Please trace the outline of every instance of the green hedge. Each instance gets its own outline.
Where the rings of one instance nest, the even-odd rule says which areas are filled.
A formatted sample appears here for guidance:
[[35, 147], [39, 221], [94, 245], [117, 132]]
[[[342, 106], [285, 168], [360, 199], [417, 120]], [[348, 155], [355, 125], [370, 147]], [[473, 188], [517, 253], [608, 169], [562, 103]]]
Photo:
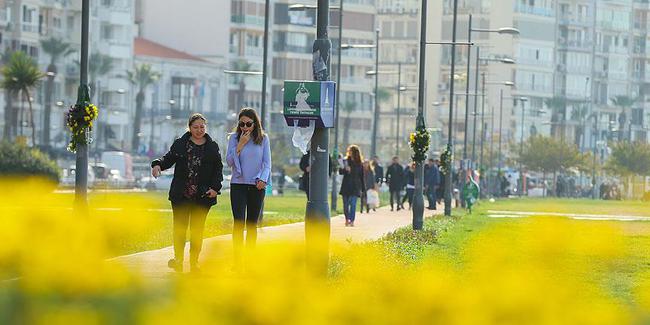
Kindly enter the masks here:
[[60, 176], [60, 170], [56, 163], [45, 154], [38, 150], [30, 148], [25, 145], [13, 143], [3, 140], [0, 144], [0, 176], [41, 176], [58, 183]]

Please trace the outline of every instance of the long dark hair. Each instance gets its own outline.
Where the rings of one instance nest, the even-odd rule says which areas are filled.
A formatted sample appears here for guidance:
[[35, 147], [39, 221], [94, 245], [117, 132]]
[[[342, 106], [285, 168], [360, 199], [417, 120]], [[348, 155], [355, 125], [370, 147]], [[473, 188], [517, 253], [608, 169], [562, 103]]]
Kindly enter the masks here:
[[359, 165], [362, 165], [363, 159], [362, 155], [358, 146], [356, 145], [350, 145], [347, 149], [347, 158], [348, 162], [353, 162]]
[[254, 129], [251, 133], [251, 138], [255, 144], [260, 145], [264, 138], [264, 131], [262, 128], [260, 119], [256, 111], [252, 108], [242, 108], [239, 114], [236, 127], [237, 138], [239, 139], [241, 135], [242, 131], [239, 125], [239, 121], [241, 117], [245, 116], [253, 120], [254, 125]]

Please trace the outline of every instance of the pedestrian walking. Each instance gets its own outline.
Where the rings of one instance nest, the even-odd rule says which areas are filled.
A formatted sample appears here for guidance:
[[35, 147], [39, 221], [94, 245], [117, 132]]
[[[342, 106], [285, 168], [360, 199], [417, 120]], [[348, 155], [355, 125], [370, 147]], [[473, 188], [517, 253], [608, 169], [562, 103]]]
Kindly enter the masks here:
[[[376, 180], [374, 172], [371, 165], [370, 161], [366, 160], [363, 163], [363, 167], [364, 187], [366, 190], [362, 193], [360, 207], [360, 213], [363, 213], [364, 206], [367, 213], [369, 213], [370, 209], [368, 202], [368, 191], [374, 191], [376, 187]], [[373, 212], [375, 209], [373, 207]]]
[[202, 248], [203, 234], [206, 218], [210, 208], [217, 203], [217, 197], [222, 186], [223, 176], [222, 172], [223, 168], [218, 144], [206, 133], [207, 121], [205, 117], [200, 114], [192, 114], [188, 122], [188, 131], [182, 136], [174, 141], [167, 153], [151, 162], [152, 176], [156, 178], [160, 176], [161, 172], [175, 166], [168, 198], [171, 202], [173, 214], [173, 239], [174, 257], [168, 261], [168, 266], [177, 272], [183, 272], [184, 252], [187, 228], [190, 227], [190, 272], [199, 272], [198, 260]]
[[309, 150], [307, 153], [302, 156], [299, 164], [299, 168], [303, 171], [303, 174], [300, 179], [299, 189], [304, 192], [306, 193], [307, 199], [308, 201], [309, 199], [309, 186], [310, 164], [310, 155]]
[[271, 185], [271, 157], [269, 137], [265, 133], [261, 125], [261, 121], [256, 111], [251, 108], [244, 108], [239, 112], [237, 130], [230, 135], [226, 160], [232, 171], [230, 195], [231, 199], [231, 207], [234, 220], [233, 231], [233, 244], [235, 256], [235, 267], [241, 267], [243, 261], [244, 225], [246, 229], [246, 248], [251, 249], [255, 248], [257, 237], [257, 225], [263, 206], [266, 187]]
[[344, 213], [346, 220], [346, 226], [354, 227], [356, 205], [358, 199], [365, 190], [363, 167], [362, 164], [363, 158], [358, 146], [354, 145], [350, 145], [347, 150], [346, 157], [343, 161], [343, 166], [339, 169], [339, 173], [343, 175], [343, 178], [340, 191], [343, 199]]
[[380, 162], [379, 158], [378, 156], [374, 156], [371, 163], [371, 166], [373, 170], [376, 179], [375, 181], [379, 187], [380, 186], [384, 183], [384, 169]]
[[424, 188], [426, 196], [428, 201], [428, 205], [427, 209], [432, 210], [436, 210], [437, 194], [438, 187], [440, 184], [440, 171], [435, 163], [434, 159], [428, 159], [428, 161], [424, 168]]
[[401, 199], [400, 192], [404, 185], [404, 168], [400, 164], [399, 157], [395, 156], [392, 159], [392, 164], [387, 168], [386, 177], [386, 182], [389, 186], [390, 196], [391, 211], [395, 210], [394, 209], [394, 205], [397, 205], [397, 211], [403, 208], [401, 203]]
[[415, 163], [411, 163], [411, 164], [407, 166], [404, 170], [404, 174], [406, 193], [402, 200], [402, 208], [404, 207], [404, 203], [408, 200], [409, 206], [409, 210], [411, 210], [414, 195], [415, 187]]

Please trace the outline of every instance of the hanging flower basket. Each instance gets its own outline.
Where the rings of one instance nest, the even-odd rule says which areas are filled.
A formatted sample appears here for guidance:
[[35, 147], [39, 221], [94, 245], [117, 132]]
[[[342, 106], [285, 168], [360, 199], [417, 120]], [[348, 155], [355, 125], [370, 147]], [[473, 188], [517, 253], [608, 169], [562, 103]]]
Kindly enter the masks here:
[[415, 162], [422, 162], [426, 159], [427, 155], [426, 155], [429, 148], [430, 140], [430, 135], [425, 128], [417, 128], [415, 132], [410, 134], [409, 142], [410, 146], [413, 151], [412, 160]]
[[93, 126], [93, 122], [98, 118], [98, 107], [90, 103], [86, 102], [83, 104], [76, 104], [70, 107], [66, 115], [66, 124], [71, 133], [71, 139], [67, 149], [71, 152], [76, 152], [79, 144], [89, 144], [93, 141], [89, 134]]
[[447, 175], [451, 169], [451, 165], [453, 157], [453, 154], [449, 146], [447, 146], [441, 155], [440, 170], [442, 174]]

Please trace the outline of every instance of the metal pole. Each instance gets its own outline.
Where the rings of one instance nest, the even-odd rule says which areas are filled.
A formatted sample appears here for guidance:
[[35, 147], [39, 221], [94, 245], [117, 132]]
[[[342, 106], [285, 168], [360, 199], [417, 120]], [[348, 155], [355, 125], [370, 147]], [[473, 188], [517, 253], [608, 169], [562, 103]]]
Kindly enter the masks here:
[[[503, 89], [501, 89], [500, 92], [499, 125], [499, 133], [498, 154], [498, 163], [497, 182], [497, 186], [498, 184], [499, 186], [498, 179], [499, 179], [501, 173], [502, 155], [502, 144], [503, 130], [502, 125], [503, 121], [502, 117], [503, 113]], [[501, 194], [500, 191], [500, 185], [498, 189], [499, 196]]]
[[153, 151], [154, 141], [154, 129], [155, 119], [154, 106], [151, 106], [151, 114], [150, 118], [151, 118], [150, 138], [149, 146], [149, 150], [152, 154], [152, 155], [156, 153]]
[[[495, 124], [495, 107], [491, 105], [491, 117], [490, 121], [491, 125], [490, 146], [489, 150], [488, 173], [489, 176], [489, 174], [494, 166], [493, 167], [494, 157], [494, 146]], [[490, 187], [491, 183], [492, 177], [488, 176], [488, 182], [487, 187], [488, 185], [488, 191], [492, 191], [492, 187]]]
[[[420, 48], [419, 58], [418, 107], [418, 112], [416, 120], [416, 131], [426, 129], [424, 118], [424, 105], [426, 105], [424, 100], [425, 92], [425, 75], [426, 49], [426, 29], [427, 7], [427, 0], [423, 0], [420, 15], [421, 15]], [[423, 183], [424, 179], [423, 174], [423, 161], [416, 161], [415, 180], [415, 190], [413, 196], [413, 202], [412, 206], [413, 216], [413, 230], [421, 230], [423, 226], [424, 201], [423, 198]]]
[[[337, 63], [336, 102], [334, 133], [334, 146], [333, 151], [334, 159], [338, 159], [339, 121], [341, 89], [341, 69], [342, 47], [343, 15], [343, 8], [344, 0], [340, 0], [339, 7], [339, 12], [338, 49], [337, 57], [338, 57]], [[337, 207], [337, 173], [332, 173], [332, 177], [331, 202], [330, 206], [332, 211], [336, 211]]]
[[594, 118], [594, 144], [593, 148], [592, 177], [592, 198], [595, 199], [597, 198], [597, 192], [596, 185], [597, 187], [596, 174], [596, 160], [598, 140], [599, 135], [598, 126], [598, 114], [595, 113]]
[[270, 0], [265, 0], [265, 18], [264, 27], [263, 50], [263, 57], [262, 78], [261, 111], [261, 123], [262, 127], [268, 126], [266, 112], [267, 111], [266, 106], [267, 80], [268, 52], [269, 22]]
[[[451, 56], [450, 87], [449, 114], [448, 137], [447, 149], [450, 153], [453, 152], [452, 137], [453, 128], [452, 121], [453, 110], [454, 92], [455, 57], [456, 41], [457, 14], [458, 0], [454, 0], [453, 20], [452, 33]], [[449, 168], [447, 175], [446, 174], [444, 202], [445, 203], [444, 212], [445, 216], [451, 216], [452, 198], [452, 178], [453, 160], [452, 158]], [[426, 0], [423, 0], [423, 7], [426, 6]], [[423, 63], [422, 61], [420, 69], [423, 69]]]
[[521, 100], [520, 100], [522, 107], [521, 134], [520, 140], [519, 161], [519, 172], [520, 186], [521, 186], [518, 192], [520, 197], [523, 196], [524, 189], [525, 187], [523, 171], [522, 157], [523, 153], [524, 134], [525, 126], [524, 128], [525, 120], [525, 101]]
[[[473, 120], [472, 127], [473, 125], [472, 148], [472, 154], [471, 156], [472, 166], [475, 166], [476, 156], [475, 150], [476, 146], [476, 128], [477, 130], [476, 121], [478, 102], [478, 98], [483, 95], [476, 94], [474, 98], [474, 103]], [[476, 58], [475, 79], [475, 83], [474, 92], [476, 93], [478, 92], [479, 72], [479, 66], [480, 48], [476, 46]], [[471, 167], [474, 169], [476, 167]]]
[[[484, 167], [483, 166], [483, 139], [484, 141], [486, 135], [485, 132], [486, 127], [485, 126], [485, 73], [481, 73], [481, 84], [482, 82], [481, 91], [481, 146], [480, 151], [481, 149], [481, 154], [479, 164], [479, 170]], [[479, 69], [479, 65], [477, 63], [476, 68], [477, 73]]]
[[380, 115], [379, 107], [378, 94], [378, 86], [379, 64], [379, 29], [376, 30], [375, 49], [375, 79], [374, 94], [375, 92], [374, 102], [375, 106], [372, 132], [371, 147], [371, 157], [374, 157], [376, 155], [377, 145], [377, 132]]
[[398, 75], [397, 96], [397, 114], [396, 141], [396, 151], [395, 156], [399, 156], [399, 152], [400, 132], [400, 114], [401, 106], [400, 108], [401, 96], [401, 63], [398, 63]]
[[[467, 159], [468, 126], [469, 106], [470, 77], [471, 55], [471, 45], [468, 45], [467, 50], [467, 57], [466, 80], [465, 105], [464, 127], [463, 154], [463, 160]], [[471, 43], [472, 15], [470, 13], [468, 24], [468, 43]], [[463, 175], [465, 171], [463, 168]]]
[[[82, 104], [85, 99], [89, 101], [88, 88], [88, 40], [90, 0], [82, 0], [82, 15], [81, 38], [80, 73], [80, 85], [78, 91], [78, 95], [77, 104]], [[85, 143], [78, 143], [76, 154], [75, 175], [75, 202], [79, 210], [84, 211], [87, 209], [88, 154], [88, 145]], [[86, 137], [89, 137], [87, 132]]]
[[[329, 130], [325, 128], [316, 128], [311, 140], [310, 163], [310, 179], [309, 188], [310, 194], [306, 209], [305, 228], [305, 233], [308, 264], [311, 269], [321, 274], [326, 274], [329, 258], [330, 220], [330, 211], [327, 198], [327, 185], [329, 158]], [[313, 46], [314, 60], [313, 69], [314, 79], [318, 81], [327, 81], [330, 77], [330, 55], [331, 43], [328, 38], [329, 10], [329, 0], [318, 0], [317, 23], [317, 35]]]

